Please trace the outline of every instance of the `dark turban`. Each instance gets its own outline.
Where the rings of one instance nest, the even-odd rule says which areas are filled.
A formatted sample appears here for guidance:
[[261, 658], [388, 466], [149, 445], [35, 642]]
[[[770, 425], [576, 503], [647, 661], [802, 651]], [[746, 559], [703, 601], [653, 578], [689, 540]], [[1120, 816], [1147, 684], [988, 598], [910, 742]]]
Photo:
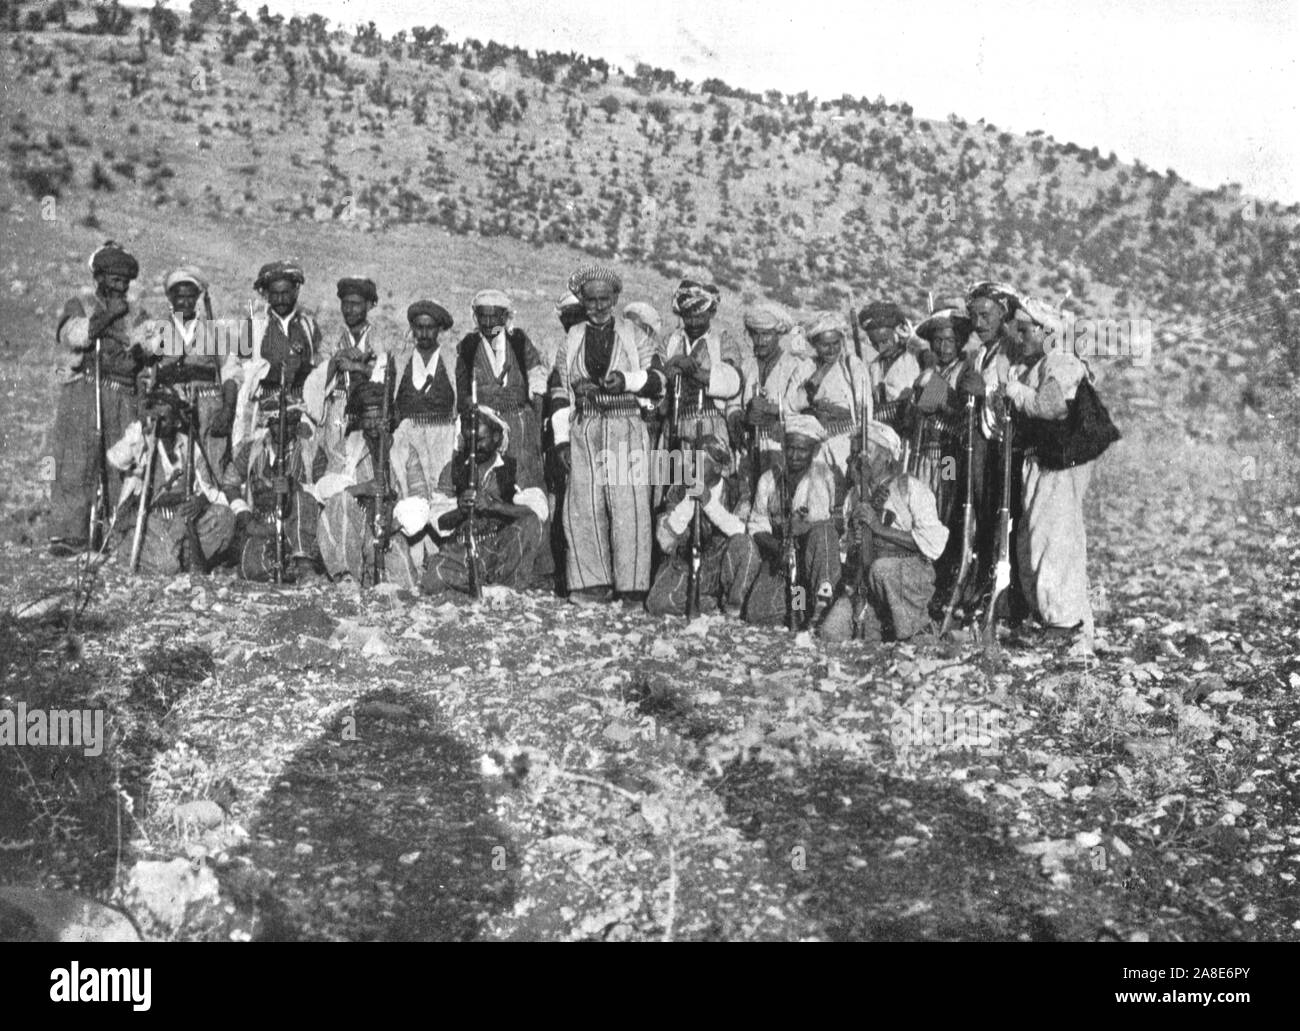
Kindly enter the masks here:
[[413, 324], [418, 317], [429, 316], [433, 318], [437, 327], [441, 330], [450, 329], [454, 323], [451, 313], [444, 307], [436, 302], [429, 300], [418, 300], [410, 305], [407, 312], [408, 322]]
[[588, 265], [580, 268], [571, 275], [567, 283], [569, 291], [580, 299], [582, 288], [587, 282], [605, 282], [611, 285], [615, 293], [621, 294], [623, 284], [620, 276], [609, 267], [594, 265]]
[[867, 305], [861, 309], [858, 315], [859, 325], [866, 329], [878, 327], [892, 329], [906, 322], [906, 315], [900, 306], [892, 302], [884, 301], [878, 301]]
[[385, 393], [385, 385], [377, 382], [365, 381], [354, 388], [349, 395], [346, 411], [347, 416], [358, 418], [367, 413], [379, 414], [382, 410]]
[[972, 326], [969, 319], [964, 313], [964, 308], [940, 308], [916, 326], [916, 335], [932, 345], [939, 329], [952, 328], [957, 338], [959, 349], [972, 333]]
[[672, 306], [675, 314], [682, 315], [692, 315], [715, 311], [719, 305], [720, 293], [714, 284], [705, 284], [694, 280], [684, 279], [679, 284], [674, 294]]
[[341, 299], [350, 294], [356, 294], [372, 304], [376, 304], [378, 300], [377, 289], [373, 281], [367, 278], [351, 277], [345, 277], [338, 280], [337, 291], [337, 296]]
[[99, 274], [121, 276], [133, 281], [138, 276], [139, 268], [137, 259], [111, 239], [94, 252], [90, 260], [90, 267], [95, 276]]
[[300, 285], [305, 282], [305, 276], [299, 263], [292, 260], [271, 262], [262, 266], [253, 284], [254, 288], [260, 292], [269, 288], [270, 284], [278, 280], [285, 279]]
[[966, 300], [968, 311], [973, 301], [986, 297], [995, 301], [1002, 308], [1005, 315], [1009, 316], [1014, 315], [1019, 306], [1019, 299], [1014, 289], [1005, 284], [991, 281], [981, 281], [970, 287], [967, 293]]

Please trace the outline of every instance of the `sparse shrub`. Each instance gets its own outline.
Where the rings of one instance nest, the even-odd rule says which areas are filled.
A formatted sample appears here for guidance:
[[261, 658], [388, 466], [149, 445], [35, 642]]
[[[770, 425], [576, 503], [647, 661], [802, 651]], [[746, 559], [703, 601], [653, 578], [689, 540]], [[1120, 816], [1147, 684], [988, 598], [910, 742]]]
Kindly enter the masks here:
[[599, 101], [597, 106], [604, 111], [608, 122], [612, 122], [615, 117], [622, 108], [622, 103], [616, 95], [608, 94]]

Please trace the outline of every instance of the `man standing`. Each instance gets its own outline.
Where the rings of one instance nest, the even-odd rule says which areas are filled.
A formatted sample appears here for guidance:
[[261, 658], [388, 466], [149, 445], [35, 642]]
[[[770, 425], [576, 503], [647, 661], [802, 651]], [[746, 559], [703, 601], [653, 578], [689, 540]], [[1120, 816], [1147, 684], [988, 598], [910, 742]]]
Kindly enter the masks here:
[[[193, 266], [182, 266], [170, 273], [165, 280], [165, 290], [171, 309], [171, 324], [169, 330], [172, 345], [156, 366], [156, 383], [173, 387], [180, 397], [196, 411], [198, 424], [197, 444], [202, 448], [210, 470], [218, 475], [227, 460], [229, 448], [228, 434], [213, 435], [213, 427], [223, 409], [221, 381], [222, 358], [219, 352], [219, 338], [211, 319], [211, 303], [208, 297], [208, 286], [201, 271]], [[199, 317], [200, 302], [204, 309], [204, 317]]]
[[510, 324], [513, 312], [510, 297], [498, 289], [481, 290], [473, 299], [472, 311], [477, 330], [462, 338], [457, 350], [456, 377], [457, 396], [463, 414], [467, 411], [471, 395], [471, 378], [476, 385], [478, 402], [493, 409], [505, 419], [510, 430], [510, 455], [516, 466], [517, 482], [522, 486], [541, 486], [544, 480], [541, 453], [543, 405], [547, 387], [547, 374], [543, 359], [525, 332]]
[[456, 497], [456, 508], [441, 515], [436, 523], [440, 532], [452, 536], [428, 562], [420, 585], [423, 593], [436, 595], [451, 591], [468, 592], [470, 585], [469, 531], [472, 516], [474, 541], [478, 556], [477, 572], [479, 585], [496, 584], [518, 590], [527, 586], [538, 549], [542, 546], [542, 520], [547, 513], [544, 491], [539, 487], [521, 487], [514, 478], [515, 462], [505, 454], [510, 430], [504, 419], [489, 407], [480, 405], [478, 411], [475, 481], [470, 476], [469, 443], [443, 486]]
[[[137, 494], [137, 505], [146, 504], [145, 528], [140, 555], [140, 569], [147, 573], [170, 576], [182, 570], [182, 555], [192, 524], [204, 567], [227, 550], [235, 538], [236, 517], [203, 452], [181, 427], [191, 427], [197, 418], [194, 412], [171, 387], [157, 386], [143, 399], [140, 418], [129, 425], [124, 435], [107, 451], [108, 462], [127, 476], [128, 491]], [[119, 540], [129, 540], [133, 520], [118, 526]], [[147, 433], [145, 423], [152, 421], [152, 433]], [[150, 483], [143, 482], [146, 469], [150, 474]]]
[[850, 455], [855, 449], [862, 420], [872, 420], [873, 400], [866, 366], [857, 356], [848, 352], [846, 345], [847, 337], [844, 324], [837, 314], [827, 313], [819, 316], [807, 327], [806, 336], [815, 353], [814, 372], [804, 383], [808, 407], [826, 433], [826, 442], [822, 450], [823, 459], [834, 473], [836, 484], [835, 502], [838, 506], [847, 488]]
[[[726, 330], [712, 330], [712, 323], [718, 308], [720, 293], [715, 285], [683, 278], [673, 295], [672, 308], [683, 324], [669, 335], [663, 345], [664, 369], [671, 408], [668, 414], [672, 421], [661, 439], [660, 447], [665, 451], [681, 449], [684, 439], [692, 433], [698, 412], [702, 419], [705, 433], [727, 441], [730, 433], [728, 415], [739, 412], [741, 381], [741, 355]], [[732, 449], [740, 445], [740, 439], [729, 442]]]
[[643, 330], [614, 315], [623, 281], [612, 269], [587, 265], [570, 276], [569, 289], [583, 301], [587, 321], [572, 328], [558, 351], [550, 380], [556, 459], [569, 478], [562, 515], [566, 545], [566, 576], [571, 602], [588, 605], [609, 599], [616, 590], [628, 603], [641, 603], [650, 585], [651, 517], [647, 478], [616, 476], [611, 484], [605, 466], [607, 455], [627, 455], [626, 468], [649, 468], [649, 440], [643, 414], [664, 392], [665, 376], [651, 338]]
[[[267, 304], [265, 318], [250, 318], [249, 356], [228, 355], [223, 367], [223, 410], [220, 428], [230, 425], [232, 455], [253, 435], [262, 402], [275, 401], [283, 384], [290, 403], [305, 402], [307, 414], [320, 415], [323, 408], [323, 388], [318, 396], [304, 397], [304, 386], [320, 358], [321, 336], [317, 322], [299, 308], [299, 294], [305, 278], [301, 268], [295, 261], [277, 261], [262, 266], [253, 286], [265, 299]], [[320, 441], [311, 438], [307, 443], [307, 469], [311, 468]]]
[[783, 339], [794, 326], [788, 315], [775, 304], [761, 303], [745, 311], [744, 324], [752, 345], [753, 357], [742, 366], [741, 408], [729, 416], [732, 444], [743, 442], [747, 468], [740, 485], [744, 497], [751, 499], [760, 475], [780, 461], [781, 449], [780, 427], [783, 416], [805, 411], [809, 404], [804, 385], [816, 372], [811, 358], [794, 354], [783, 345]]
[[[1073, 649], [1081, 654], [1092, 652], [1094, 624], [1088, 592], [1086, 534], [1082, 507], [1094, 462], [1086, 462], [1067, 469], [1043, 468], [1032, 446], [1027, 449], [1022, 468], [1023, 516], [1015, 533], [1019, 585], [1026, 601], [1050, 634], [1063, 637], [1079, 633]], [[1059, 324], [1049, 308], [1031, 299], [1023, 301], [1015, 319], [1021, 347], [1005, 392], [1020, 417], [1016, 425], [1039, 422], [1059, 423], [1068, 418], [1070, 405], [1088, 373], [1087, 366], [1073, 354], [1058, 349], [1044, 354], [1045, 333]]]
[[875, 403], [875, 419], [891, 426], [900, 432], [907, 416], [906, 407], [911, 398], [911, 392], [921, 371], [919, 364], [908, 344], [915, 340], [922, 348], [925, 342], [916, 338], [903, 310], [893, 302], [879, 301], [865, 306], [858, 314], [859, 324], [865, 332], [876, 355], [868, 366]]
[[669, 488], [656, 524], [656, 538], [665, 557], [646, 600], [647, 611], [653, 615], [685, 615], [690, 577], [692, 526], [698, 504], [701, 518], [699, 594], [702, 609], [706, 611], [723, 606], [739, 614], [757, 569], [746, 569], [736, 563], [737, 554], [728, 551], [728, 541], [745, 533], [745, 521], [730, 511], [728, 486], [724, 473], [732, 456], [725, 440], [716, 436], [705, 436], [702, 453], [688, 452], [696, 466], [688, 483]]
[[353, 276], [338, 280], [337, 291], [344, 328], [332, 346], [323, 348], [320, 360], [312, 374], [314, 382], [304, 388], [307, 395], [322, 397], [319, 421], [320, 446], [325, 449], [330, 462], [337, 461], [347, 432], [347, 407], [353, 389], [371, 377], [375, 370], [377, 356], [387, 355], [390, 348], [380, 340], [368, 318], [369, 313], [378, 301], [377, 287], [372, 279]]
[[[831, 470], [818, 458], [818, 450], [826, 440], [825, 431], [812, 415], [789, 415], [784, 424], [784, 463], [766, 470], [760, 479], [746, 525], [746, 534], [733, 536], [727, 544], [727, 559], [741, 582], [751, 578], [743, 617], [749, 622], [768, 625], [783, 624], [792, 608], [795, 629], [814, 624], [830, 603], [840, 576], [840, 542], [833, 518], [835, 483]], [[789, 583], [786, 561], [789, 546], [793, 547], [797, 575], [793, 584]]]
[[396, 354], [394, 411], [396, 423], [390, 460], [399, 499], [393, 513], [404, 537], [393, 539], [394, 548], [409, 550], [412, 566], [419, 570], [436, 548], [434, 537], [438, 517], [456, 505], [454, 499], [439, 486], [447, 482], [458, 439], [454, 346], [440, 343], [441, 335], [455, 324], [447, 308], [432, 300], [419, 300], [411, 304], [406, 312], [415, 348], [401, 350]]
[[[135, 416], [137, 379], [147, 363], [141, 327], [146, 320], [143, 312], [132, 313], [126, 297], [130, 283], [139, 275], [138, 261], [111, 240], [95, 251], [89, 262], [97, 289], [88, 310], [79, 298], [66, 302], [56, 329], [56, 340], [69, 354], [55, 369], [60, 388], [51, 446], [54, 468], [51, 500], [50, 551], [57, 555], [73, 555], [87, 547], [90, 510], [99, 484], [101, 446], [119, 439]], [[96, 432], [95, 352], [98, 346], [100, 358], [100, 383], [98, 400], [102, 411], [103, 440]], [[108, 476], [107, 510], [111, 513], [117, 505], [121, 487], [118, 477]]]

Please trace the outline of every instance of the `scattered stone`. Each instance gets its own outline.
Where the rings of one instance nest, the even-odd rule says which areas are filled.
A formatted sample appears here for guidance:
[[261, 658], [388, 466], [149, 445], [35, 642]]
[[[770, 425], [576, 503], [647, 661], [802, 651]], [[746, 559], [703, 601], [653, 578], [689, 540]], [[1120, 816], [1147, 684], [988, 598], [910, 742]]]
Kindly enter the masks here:
[[133, 867], [127, 878], [125, 894], [133, 909], [137, 909], [166, 931], [174, 932], [185, 926], [200, 922], [214, 913], [220, 902], [219, 886], [216, 876], [206, 865], [196, 867], [184, 859], [179, 858], [169, 861], [141, 861]]
[[128, 916], [120, 910], [71, 892], [11, 886], [0, 888], [0, 940], [14, 942], [116, 943], [140, 941], [140, 935]]

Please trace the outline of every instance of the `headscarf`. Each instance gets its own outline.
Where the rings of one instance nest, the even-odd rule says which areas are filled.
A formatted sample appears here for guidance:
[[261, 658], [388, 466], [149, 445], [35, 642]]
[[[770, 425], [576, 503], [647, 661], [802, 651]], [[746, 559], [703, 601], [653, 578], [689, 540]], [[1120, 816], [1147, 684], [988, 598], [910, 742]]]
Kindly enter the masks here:
[[306, 281], [300, 263], [293, 259], [286, 260], [269, 262], [261, 267], [253, 285], [255, 290], [262, 292], [266, 291], [273, 282], [282, 279], [286, 279], [301, 286]]
[[827, 438], [826, 432], [818, 420], [813, 416], [801, 413], [796, 413], [787, 416], [784, 422], [784, 433], [786, 438], [797, 435], [812, 439], [818, 443], [823, 443]]
[[646, 302], [634, 302], [623, 308], [623, 317], [639, 325], [657, 338], [662, 333], [662, 325], [660, 317], [654, 306]]
[[510, 434], [509, 427], [502, 417], [491, 407], [481, 404], [477, 406], [477, 413], [496, 426], [500, 430], [502, 437], [498, 452], [504, 455], [509, 448]]
[[454, 320], [450, 312], [440, 304], [431, 300], [418, 300], [410, 305], [407, 312], [408, 323], [414, 323], [419, 316], [431, 316], [435, 321], [435, 325], [441, 330], [448, 330], [454, 325]]
[[91, 273], [120, 276], [133, 280], [139, 275], [139, 267], [137, 259], [114, 241], [108, 240], [93, 253], [89, 262]]
[[868, 422], [866, 427], [868, 444], [873, 444], [886, 449], [894, 460], [898, 460], [902, 452], [902, 443], [896, 431], [886, 424], [873, 420]]
[[583, 308], [583, 301], [571, 291], [567, 291], [564, 295], [560, 297], [555, 306], [555, 311], [558, 314], [569, 308]]
[[933, 307], [933, 312], [936, 313], [948, 309], [953, 309], [957, 311], [961, 314], [966, 314], [966, 301], [964, 295], [956, 294], [950, 295], [940, 295], [934, 298]]
[[858, 314], [859, 325], [865, 329], [880, 327], [892, 329], [900, 325], [906, 321], [906, 316], [901, 307], [890, 301], [878, 301], [869, 304], [862, 308]]
[[621, 294], [623, 284], [620, 276], [609, 267], [597, 265], [587, 265], [581, 267], [570, 276], [567, 283], [568, 290], [576, 297], [580, 298], [583, 285], [591, 282], [603, 282], [611, 284], [615, 293]]
[[1037, 325], [1045, 329], [1053, 329], [1060, 325], [1060, 319], [1056, 311], [1043, 302], [1033, 298], [1022, 298], [1016, 314], [1017, 318]]
[[970, 287], [967, 292], [966, 299], [967, 309], [977, 299], [987, 297], [995, 301], [1002, 309], [1005, 315], [1009, 316], [1014, 314], [1020, 303], [1018, 295], [1013, 288], [1006, 284], [992, 281], [980, 281]]
[[672, 311], [678, 315], [693, 315], [716, 311], [720, 300], [720, 292], [715, 285], [690, 279], [682, 279], [674, 293], [672, 303]]
[[841, 316], [835, 312], [824, 312], [818, 314], [805, 327], [805, 337], [811, 343], [817, 337], [833, 331], [839, 332], [843, 338], [847, 338], [848, 334], [845, 324]]
[[945, 328], [952, 328], [957, 336], [959, 349], [970, 335], [971, 323], [965, 313], [963, 304], [962, 308], [945, 308], [937, 310], [916, 326], [915, 334], [925, 340], [933, 346], [934, 337], [939, 330]]
[[192, 284], [199, 290], [200, 294], [207, 292], [207, 285], [200, 270], [193, 266], [181, 266], [172, 271], [166, 278], [164, 285], [165, 292], [169, 294], [174, 287], [184, 283]]
[[510, 297], [501, 290], [493, 289], [485, 289], [478, 292], [473, 299], [471, 305], [472, 310], [484, 308], [499, 308], [508, 311], [512, 311], [512, 303]]
[[356, 294], [372, 304], [378, 304], [377, 288], [375, 284], [370, 278], [354, 277], [344, 277], [339, 280], [337, 286], [337, 296], [341, 299], [349, 294]]
[[781, 335], [788, 334], [793, 327], [793, 323], [787, 312], [777, 304], [769, 302], [759, 302], [745, 311], [744, 324], [746, 329], [759, 332], [774, 331]]

